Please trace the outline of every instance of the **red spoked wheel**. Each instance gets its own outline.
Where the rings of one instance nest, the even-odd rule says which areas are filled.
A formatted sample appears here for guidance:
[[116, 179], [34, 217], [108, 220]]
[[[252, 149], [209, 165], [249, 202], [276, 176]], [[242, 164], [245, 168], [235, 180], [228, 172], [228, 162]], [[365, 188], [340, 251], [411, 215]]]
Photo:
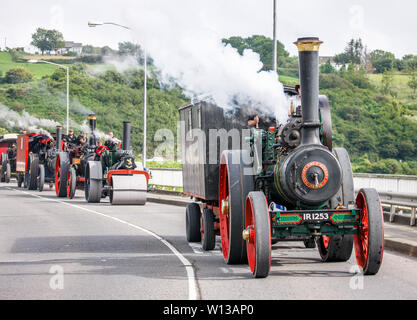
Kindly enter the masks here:
[[358, 232], [354, 237], [354, 244], [357, 262], [362, 269], [365, 275], [373, 275], [378, 272], [382, 263], [384, 248], [384, 222], [382, 208], [378, 193], [375, 189], [361, 189], [358, 194], [356, 200], [356, 207], [361, 210], [360, 225], [358, 228]]
[[101, 156], [104, 152], [109, 150], [110, 149], [106, 146], [99, 146], [98, 148], [97, 146], [96, 153], [99, 158], [100, 156], [101, 158]]
[[227, 264], [239, 264], [246, 263], [247, 256], [246, 251], [246, 246], [242, 236], [245, 220], [245, 200], [249, 192], [254, 190], [253, 175], [248, 174], [248, 169], [251, 165], [245, 165], [245, 161], [249, 154], [247, 151], [237, 150], [229, 150], [222, 153], [220, 168], [219, 188], [220, 225], [221, 242], [223, 255]]
[[55, 187], [56, 195], [59, 197], [65, 197], [69, 196], [70, 192], [70, 172], [66, 166], [62, 160], [61, 162], [60, 156], [57, 156], [55, 170]]
[[255, 278], [264, 278], [268, 276], [270, 270], [272, 257], [270, 217], [266, 198], [263, 192], [250, 192], [246, 200], [245, 219], [245, 229], [243, 232], [243, 238], [246, 240], [247, 254], [249, 266], [252, 273]]

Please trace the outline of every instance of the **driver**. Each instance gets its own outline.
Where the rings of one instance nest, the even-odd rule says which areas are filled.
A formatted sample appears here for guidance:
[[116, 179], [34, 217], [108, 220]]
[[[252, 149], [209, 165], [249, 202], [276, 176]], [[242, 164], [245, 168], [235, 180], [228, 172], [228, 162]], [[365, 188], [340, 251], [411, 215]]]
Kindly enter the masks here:
[[111, 151], [115, 151], [117, 148], [117, 140], [114, 136], [113, 132], [109, 132], [108, 134], [109, 138], [106, 141], [104, 145]]

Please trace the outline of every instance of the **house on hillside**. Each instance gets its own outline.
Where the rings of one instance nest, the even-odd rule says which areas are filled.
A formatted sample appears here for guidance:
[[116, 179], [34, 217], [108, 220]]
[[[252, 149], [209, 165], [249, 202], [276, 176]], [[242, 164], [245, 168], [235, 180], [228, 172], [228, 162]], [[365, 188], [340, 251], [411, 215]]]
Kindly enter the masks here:
[[65, 45], [64, 47], [57, 50], [57, 54], [66, 54], [72, 52], [77, 53], [75, 54], [80, 55], [82, 52], [82, 47], [83, 47], [82, 43], [76, 43], [72, 41], [65, 41]]
[[329, 60], [330, 62], [330, 63], [336, 70], [340, 70], [341, 66], [336, 64], [334, 60], [334, 57], [330, 56], [320, 56], [319, 59], [319, 64], [320, 66], [326, 64]]

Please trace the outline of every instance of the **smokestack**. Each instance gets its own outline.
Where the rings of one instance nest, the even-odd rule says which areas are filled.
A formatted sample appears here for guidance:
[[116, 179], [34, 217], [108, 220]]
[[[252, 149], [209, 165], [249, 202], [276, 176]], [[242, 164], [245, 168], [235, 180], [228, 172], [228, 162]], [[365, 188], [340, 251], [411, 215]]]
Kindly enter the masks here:
[[56, 129], [56, 149], [58, 150], [62, 150], [62, 126], [57, 126]]
[[96, 116], [93, 114], [89, 115], [88, 117], [90, 129], [90, 133], [89, 144], [90, 146], [98, 144], [94, 133], [96, 128]]
[[122, 149], [125, 150], [130, 150], [131, 131], [131, 123], [129, 122], [123, 122], [123, 144]]
[[301, 144], [307, 145], [310, 144], [321, 144], [319, 136], [320, 121], [319, 116], [319, 64], [319, 47], [323, 42], [318, 39], [320, 38], [310, 37], [308, 38], [299, 38], [294, 44], [298, 46], [299, 56], [300, 80], [303, 124], [302, 129], [302, 140]]

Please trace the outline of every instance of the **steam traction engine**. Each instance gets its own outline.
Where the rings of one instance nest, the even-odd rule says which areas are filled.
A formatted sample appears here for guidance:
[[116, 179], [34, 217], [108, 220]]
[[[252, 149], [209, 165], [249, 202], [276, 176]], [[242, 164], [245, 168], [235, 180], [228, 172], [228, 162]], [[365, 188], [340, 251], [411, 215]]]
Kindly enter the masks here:
[[[298, 239], [311, 246], [311, 238], [316, 241], [323, 262], [340, 262], [349, 260], [354, 245], [358, 264], [366, 275], [376, 274], [381, 266], [384, 248], [384, 234], [382, 209], [378, 194], [375, 189], [361, 189], [355, 199], [351, 165], [346, 149], [331, 147], [331, 120], [325, 97], [318, 96], [318, 52], [321, 42], [316, 38], [303, 38], [298, 40], [301, 88], [301, 106], [294, 111], [286, 124], [266, 130], [252, 129], [251, 134], [248, 138], [249, 150], [225, 150], [221, 155], [218, 186], [218, 201], [207, 201], [196, 196], [203, 208], [203, 215], [195, 202], [187, 207], [187, 239], [192, 242], [201, 239], [204, 249], [213, 249], [216, 229], [220, 229], [222, 249], [225, 261], [229, 264], [248, 263], [254, 277], [268, 277], [271, 265], [271, 244], [277, 241]], [[184, 181], [188, 178], [185, 171]]]
[[[76, 189], [84, 190], [85, 174], [86, 167], [89, 161], [98, 161], [100, 157], [104, 147], [97, 147], [97, 139], [94, 133], [96, 125], [96, 116], [92, 114], [88, 116], [90, 131], [90, 136], [86, 144], [75, 145], [67, 142], [64, 148], [64, 153], [62, 156], [62, 161], [60, 155], [57, 159], [57, 163], [55, 173], [56, 177], [56, 184], [57, 196], [66, 197], [73, 199], [75, 195]], [[63, 188], [62, 192], [58, 191]]]
[[146, 204], [146, 196], [148, 187], [149, 173], [142, 170], [135, 170], [136, 166], [133, 152], [130, 146], [131, 126], [130, 122], [124, 122], [122, 150], [109, 150], [104, 146], [99, 146], [96, 152], [99, 156], [99, 161], [88, 161], [86, 165], [85, 174], [85, 197], [88, 202], [93, 203], [98, 203], [104, 197], [109, 196], [111, 205], [142, 205]]

